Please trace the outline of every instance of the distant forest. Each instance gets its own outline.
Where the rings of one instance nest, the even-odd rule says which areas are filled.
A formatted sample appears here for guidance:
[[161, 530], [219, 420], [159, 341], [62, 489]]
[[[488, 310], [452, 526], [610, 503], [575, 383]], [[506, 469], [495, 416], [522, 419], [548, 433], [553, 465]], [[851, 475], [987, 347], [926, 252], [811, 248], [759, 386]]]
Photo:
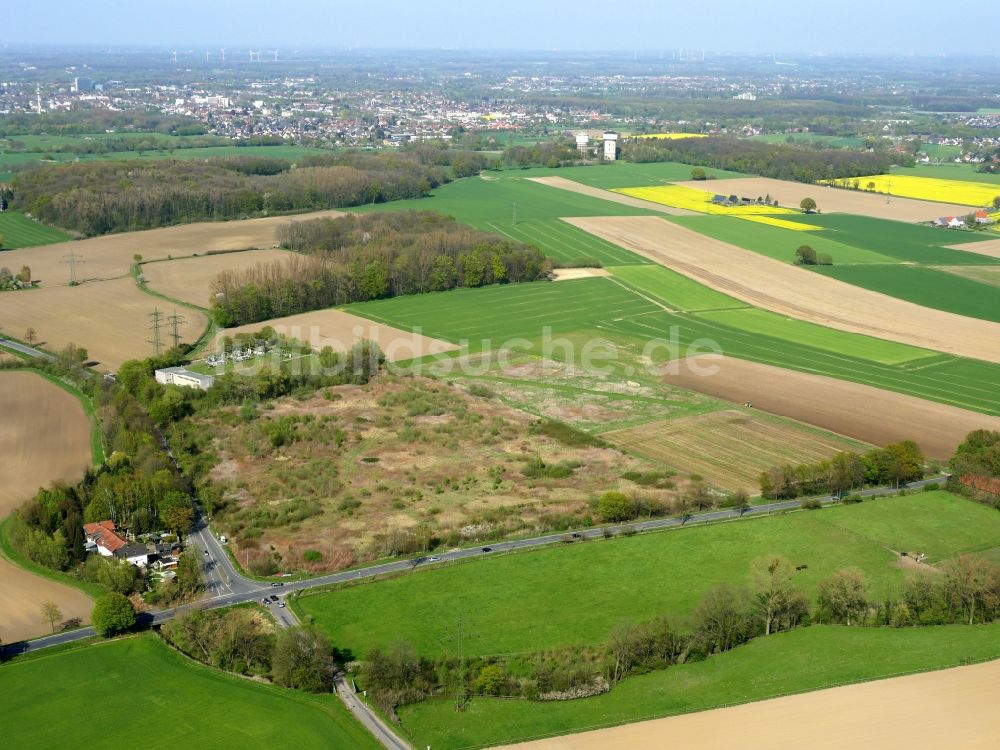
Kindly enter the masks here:
[[202, 162], [166, 160], [151, 162], [126, 161], [77, 163], [43, 167], [22, 172], [14, 178], [12, 207], [27, 211], [45, 223], [91, 235], [146, 229], [195, 221], [235, 219], [268, 214], [354, 206], [423, 196], [446, 180], [445, 170], [420, 164], [412, 155], [386, 153], [373, 154], [345, 153], [307, 157], [293, 169], [290, 162], [269, 157], [240, 157]]
[[893, 156], [886, 152], [871, 152], [848, 149], [814, 149], [785, 144], [778, 144], [722, 137], [670, 140], [632, 140], [623, 142], [621, 159], [633, 162], [676, 162], [802, 182], [886, 173], [894, 163]]
[[193, 118], [137, 110], [123, 111], [95, 110], [76, 110], [67, 112], [17, 113], [6, 115], [0, 120], [0, 137], [23, 135], [79, 135], [101, 133], [111, 130], [119, 132], [154, 132], [171, 135], [203, 135], [208, 131], [204, 125]]
[[538, 280], [548, 272], [549, 264], [538, 249], [470, 228], [438, 213], [406, 211], [359, 215], [296, 222], [278, 232], [281, 245], [302, 255], [238, 271], [226, 271], [219, 275], [212, 286], [212, 317], [219, 326], [230, 327], [354, 302], [456, 288]]

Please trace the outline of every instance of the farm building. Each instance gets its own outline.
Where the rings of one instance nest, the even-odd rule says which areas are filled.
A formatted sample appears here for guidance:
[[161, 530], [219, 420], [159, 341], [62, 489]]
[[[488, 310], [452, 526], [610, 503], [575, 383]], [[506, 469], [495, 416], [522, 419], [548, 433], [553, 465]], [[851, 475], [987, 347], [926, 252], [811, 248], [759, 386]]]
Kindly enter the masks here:
[[155, 370], [155, 377], [156, 381], [167, 386], [171, 384], [183, 387], [196, 388], [207, 390], [214, 384], [214, 376], [201, 374], [190, 371], [182, 367], [169, 367]]
[[84, 532], [89, 548], [103, 556], [108, 557], [117, 556], [118, 552], [127, 546], [127, 542], [117, 534], [115, 522], [109, 520], [99, 522], [84, 524]]

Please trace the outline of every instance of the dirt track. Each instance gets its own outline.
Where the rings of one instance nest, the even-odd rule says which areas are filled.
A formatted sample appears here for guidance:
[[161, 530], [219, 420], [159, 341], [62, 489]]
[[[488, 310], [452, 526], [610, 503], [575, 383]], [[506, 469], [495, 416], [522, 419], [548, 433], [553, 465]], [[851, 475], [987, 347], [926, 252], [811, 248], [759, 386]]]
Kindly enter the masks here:
[[71, 250], [80, 261], [76, 265], [76, 274], [79, 281], [114, 278], [128, 273], [135, 254], [140, 254], [145, 261], [170, 257], [185, 257], [206, 252], [252, 248], [269, 248], [275, 245], [277, 228], [290, 222], [340, 216], [343, 212], [330, 210], [303, 214], [234, 221], [194, 223], [151, 230], [109, 235], [82, 240], [4, 252], [4, 265], [12, 269], [27, 265], [31, 268], [33, 278], [40, 279], [43, 286], [68, 284], [71, 267], [67, 260]]
[[682, 363], [678, 373], [664, 376], [667, 382], [737, 403], [752, 402], [753, 408], [788, 417], [866, 442], [881, 445], [905, 439], [915, 439], [928, 456], [948, 459], [968, 432], [977, 429], [1000, 430], [1000, 418], [981, 414], [865, 385], [780, 368], [729, 357], [709, 363], [719, 366], [715, 375], [697, 375]]
[[962, 243], [948, 246], [949, 248], [977, 254], [994, 258], [1000, 258], [1000, 238], [997, 239], [987, 240], [976, 242]]
[[957, 355], [1000, 363], [1000, 324], [966, 317], [918, 305], [848, 284], [711, 238], [657, 217], [602, 217], [568, 218], [568, 222], [593, 234], [650, 259], [699, 282], [757, 307], [840, 330], [872, 336]]
[[144, 264], [142, 269], [148, 288], [167, 296], [207, 308], [210, 302], [210, 285], [220, 272], [227, 270], [241, 270], [262, 263], [268, 263], [290, 257], [291, 253], [282, 249], [267, 248], [243, 252], [238, 252]]
[[[39, 376], [28, 372], [0, 372], [0, 454], [3, 458], [4, 480], [0, 488], [0, 518], [4, 518], [36, 493], [39, 487], [58, 480], [70, 482], [80, 479], [91, 462], [90, 439], [90, 423], [78, 399]], [[40, 619], [40, 605], [50, 599], [58, 604], [65, 618], [78, 617], [87, 621], [93, 602], [77, 590], [34, 575], [0, 558], [0, 637], [6, 643], [47, 633], [50, 627]]]
[[612, 202], [671, 215], [684, 216], [697, 215], [696, 213], [685, 209], [675, 208], [598, 188], [585, 185], [562, 177], [545, 177], [527, 178], [531, 181], [541, 184]]
[[885, 195], [843, 189], [822, 185], [802, 183], [766, 178], [741, 178], [737, 179], [681, 182], [676, 184], [726, 195], [735, 194], [754, 198], [769, 195], [783, 207], [798, 208], [803, 197], [813, 197], [822, 213], [846, 213], [909, 222], [927, 221], [944, 216], [965, 215], [971, 211], [968, 206], [894, 197], [888, 203]]
[[1000, 745], [1000, 712], [995, 711], [1000, 695], [1000, 660], [987, 663], [836, 688], [753, 703], [510, 746], [519, 750], [638, 750], [672, 748], [687, 750], [780, 750], [802, 747], [812, 750], [840, 750], [854, 747], [887, 750], [912, 750], [916, 748], [959, 750], [988, 750]]

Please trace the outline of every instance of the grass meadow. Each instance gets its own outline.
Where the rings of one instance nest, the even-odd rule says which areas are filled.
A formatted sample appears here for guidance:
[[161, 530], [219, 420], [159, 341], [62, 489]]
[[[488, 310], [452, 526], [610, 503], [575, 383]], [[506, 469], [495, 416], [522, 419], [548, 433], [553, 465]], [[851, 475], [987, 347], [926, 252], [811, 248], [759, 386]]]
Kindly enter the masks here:
[[381, 747], [347, 712], [336, 697], [310, 695], [256, 683], [197, 664], [171, 650], [152, 634], [17, 660], [0, 668], [0, 693], [4, 694], [5, 744], [10, 747], [78, 748], [83, 733], [99, 746], [110, 746], [113, 740], [105, 734], [95, 738], [95, 728], [111, 729], [116, 737], [142, 737], [142, 746], [151, 750], [188, 746], [237, 749], [267, 745], [302, 748], [377, 748]]
[[[50, 244], [69, 240], [70, 236], [61, 231], [30, 219], [20, 212], [12, 211], [0, 212], [0, 248], [12, 249]], [[2, 255], [0, 255], [0, 265], [2, 265]], [[19, 269], [11, 269], [16, 273]]]
[[452, 699], [441, 698], [401, 708], [403, 728], [419, 748], [428, 745], [439, 750], [476, 748], [657, 718], [914, 672], [946, 668], [1000, 657], [1000, 623], [972, 626], [957, 625], [900, 629], [814, 626], [758, 639], [725, 654], [627, 679], [605, 694], [583, 700], [535, 702], [475, 697], [462, 712], [455, 711]]
[[795, 574], [798, 587], [812, 596], [820, 580], [840, 568], [854, 565], [865, 571], [875, 596], [887, 595], [904, 581], [904, 571], [896, 565], [897, 555], [891, 550], [924, 552], [933, 563], [965, 551], [994, 548], [1000, 539], [1000, 516], [994, 510], [944, 492], [929, 492], [909, 496], [786, 514], [607, 540], [597, 540], [504, 555], [501, 544], [491, 557], [373, 583], [364, 583], [329, 592], [304, 594], [297, 601], [297, 609], [309, 616], [339, 644], [359, 655], [405, 638], [422, 654], [438, 655], [450, 652], [449, 637], [460, 615], [470, 623], [471, 636], [465, 646], [467, 654], [509, 654], [602, 642], [616, 623], [625, 617], [640, 621], [664, 614], [686, 616], [707, 590], [719, 584], [744, 582], [753, 558], [774, 553], [785, 555], [793, 564], [809, 566]]
[[[943, 163], [945, 164], [928, 165], [920, 164], [915, 167], [893, 167], [893, 174], [907, 175], [952, 180], [964, 180], [974, 182], [1000, 184], [1000, 174], [981, 173], [977, 171], [978, 165], [961, 163]], [[961, 147], [951, 146], [938, 146], [939, 149], [961, 150]], [[921, 149], [926, 151], [928, 146]]]

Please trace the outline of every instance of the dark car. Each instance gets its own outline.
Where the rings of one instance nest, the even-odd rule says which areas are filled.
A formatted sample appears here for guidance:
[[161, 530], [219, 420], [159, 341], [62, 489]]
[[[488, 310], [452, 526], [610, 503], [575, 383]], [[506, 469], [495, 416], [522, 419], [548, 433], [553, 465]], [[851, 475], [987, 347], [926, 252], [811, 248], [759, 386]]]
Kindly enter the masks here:
[[277, 602], [279, 598], [277, 595], [272, 594], [271, 596], [270, 594], [270, 600], [273, 602]]
[[273, 582], [269, 585], [272, 587], [280, 587], [284, 586], [284, 582]]
[[481, 552], [488, 553], [493, 551], [491, 547], [483, 547]]
[[582, 536], [579, 532], [572, 532], [571, 537], [575, 539], [579, 539], [583, 537]]

